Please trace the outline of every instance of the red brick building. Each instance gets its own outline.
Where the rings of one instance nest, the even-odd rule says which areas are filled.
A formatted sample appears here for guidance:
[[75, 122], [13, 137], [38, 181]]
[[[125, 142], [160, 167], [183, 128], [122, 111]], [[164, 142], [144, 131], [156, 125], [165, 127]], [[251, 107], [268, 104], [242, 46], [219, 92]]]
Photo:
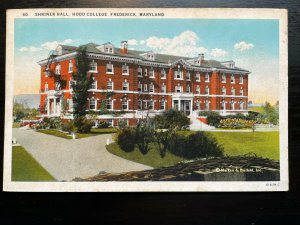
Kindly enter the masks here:
[[[136, 120], [147, 114], [151, 116], [172, 108], [182, 111], [188, 115], [198, 115], [199, 111], [213, 110], [224, 114], [247, 113], [248, 93], [248, 79], [249, 71], [236, 67], [233, 61], [222, 62], [204, 59], [204, 54], [199, 54], [198, 57], [192, 58], [171, 55], [157, 54], [152, 51], [148, 52], [138, 51], [128, 49], [127, 42], [123, 41], [118, 49], [110, 43], [106, 43], [99, 45], [92, 43], [86, 45], [87, 50], [90, 61], [90, 73], [93, 77], [93, 82], [89, 91], [89, 97], [87, 101], [87, 110], [97, 113], [97, 118], [106, 120], [116, 126], [120, 119], [127, 120], [130, 125], [135, 124]], [[41, 69], [41, 88], [40, 92], [41, 98], [40, 103], [41, 113], [47, 116], [60, 116], [72, 118], [73, 103], [72, 98], [72, 89], [73, 75], [76, 71], [76, 47], [60, 45], [52, 56], [39, 62]]]

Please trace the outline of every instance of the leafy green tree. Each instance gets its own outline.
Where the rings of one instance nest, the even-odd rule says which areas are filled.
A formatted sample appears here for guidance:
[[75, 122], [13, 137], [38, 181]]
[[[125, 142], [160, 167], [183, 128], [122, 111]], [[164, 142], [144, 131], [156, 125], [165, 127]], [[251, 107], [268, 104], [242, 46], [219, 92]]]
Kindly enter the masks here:
[[177, 127], [179, 129], [190, 124], [190, 120], [189, 119], [186, 115], [179, 111], [177, 110], [171, 109], [166, 111], [161, 115], [155, 116], [153, 119], [154, 124], [156, 129], [166, 129], [173, 128]]
[[88, 89], [89, 91], [92, 81], [92, 76], [93, 74], [88, 75], [89, 67], [90, 62], [87, 56], [86, 47], [80, 46], [77, 51], [76, 62], [77, 72], [73, 74], [74, 80], [75, 82], [72, 83], [73, 93], [73, 100], [74, 110], [73, 114], [75, 119], [86, 115], [87, 114], [86, 107], [87, 99], [89, 96]]
[[153, 126], [148, 118], [141, 121], [141, 122], [137, 124], [136, 129], [136, 143], [138, 147], [140, 152], [144, 155], [145, 155], [149, 152], [150, 148], [150, 144], [153, 140], [154, 127]]
[[268, 102], [267, 101], [263, 107], [264, 111], [262, 114], [262, 117], [265, 119], [270, 123], [274, 124], [278, 124], [279, 116], [279, 103], [277, 100], [277, 103], [273, 106]]
[[38, 114], [39, 113], [37, 109], [32, 108], [28, 107], [26, 103], [24, 103], [14, 102], [13, 107], [13, 114], [15, 121], [20, 121], [22, 119], [35, 119], [35, 118]]

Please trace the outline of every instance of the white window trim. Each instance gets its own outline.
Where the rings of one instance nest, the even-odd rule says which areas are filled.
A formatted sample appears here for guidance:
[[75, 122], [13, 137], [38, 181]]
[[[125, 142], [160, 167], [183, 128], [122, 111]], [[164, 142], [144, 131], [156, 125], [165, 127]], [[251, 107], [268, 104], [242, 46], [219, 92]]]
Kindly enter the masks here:
[[[124, 81], [122, 84], [122, 91], [129, 91], [129, 82], [128, 81]], [[127, 90], [124, 90], [124, 86], [125, 82], [127, 85]]]
[[[113, 91], [114, 89], [114, 82], [110, 80], [108, 81], [107, 82], [107, 90]], [[108, 89], [108, 82], [111, 82], [112, 86], [111, 84], [112, 88], [113, 89]]]
[[[175, 93], [182, 93], [182, 86], [180, 85], [176, 85], [175, 88]], [[180, 90], [179, 92], [177, 91]], [[178, 88], [179, 88], [179, 89], [178, 90]]]
[[[140, 67], [139, 66], [137, 71], [138, 77], [143, 77], [143, 69]], [[140, 69], [140, 73], [139, 75], [139, 71]]]
[[192, 86], [188, 85], [186, 87], [186, 93], [191, 93], [191, 87]]
[[[149, 71], [149, 78], [155, 78], [155, 72], [154, 68], [150, 68]], [[152, 74], [152, 75], [151, 76], [151, 74]]]
[[[223, 85], [222, 90], [221, 94], [223, 95], [226, 95], [227, 90], [226, 89]], [[222, 91], [225, 90], [225, 92]]]
[[[106, 74], [114, 74], [114, 65], [110, 62], [106, 64]], [[107, 69], [108, 69], [107, 65], [111, 65], [112, 67], [112, 72], [108, 72]]]
[[241, 88], [239, 92], [240, 96], [244, 96], [244, 90]]
[[244, 78], [241, 74], [240, 77], [240, 79], [239, 84], [243, 84], [244, 82]]
[[[111, 99], [105, 99], [105, 105], [107, 110], [114, 110], [114, 106], [113, 102], [115, 102]], [[111, 101], [111, 109], [107, 109], [107, 101]]]
[[49, 87], [48, 83], [45, 83], [45, 87], [44, 88], [45, 92], [48, 92], [49, 91]]
[[207, 85], [205, 88], [205, 94], [208, 95], [210, 94], [210, 89]]
[[200, 73], [196, 73], [195, 80], [197, 82], [201, 82], [201, 77]]
[[[127, 64], [123, 64], [122, 67], [122, 75], [127, 75], [128, 77], [129, 73], [129, 66]], [[127, 73], [124, 73], [123, 70], [123, 66], [126, 66], [127, 68]]]
[[[159, 109], [160, 110], [165, 110], [166, 108], [166, 101], [164, 100], [160, 100]], [[162, 109], [161, 105], [162, 106], [163, 103], [163, 109]]]
[[144, 76], [148, 76], [148, 72], [147, 68], [144, 68], [143, 75]]
[[144, 84], [144, 92], [147, 91], [148, 93], [148, 85], [146, 84]]
[[[73, 63], [70, 59], [68, 67], [68, 73], [72, 73], [73, 72]], [[70, 66], [71, 64], [72, 66], [72, 67]], [[70, 68], [71, 68], [71, 69], [70, 70]]]
[[90, 68], [91, 66], [91, 64], [95, 64], [96, 66], [95, 65], [96, 70], [89, 70], [90, 73], [98, 73], [97, 67], [98, 68], [97, 62], [96, 62], [93, 60], [89, 65]]
[[196, 94], [200, 94], [201, 92], [200, 86], [197, 86], [195, 92]]
[[[209, 83], [210, 81], [210, 77], [209, 73], [206, 73], [205, 76], [205, 83]], [[208, 78], [208, 79], [207, 80], [207, 78]]]
[[[128, 110], [129, 106], [129, 101], [127, 100], [123, 100], [122, 98], [121, 106], [122, 104], [121, 108], [122, 106], [121, 110]], [[123, 108], [123, 103], [126, 102], [126, 109]]]
[[[143, 84], [142, 83], [138, 83], [138, 92], [142, 92], [143, 90]], [[139, 89], [140, 86], [140, 91]]]
[[[235, 83], [235, 79], [234, 75], [231, 75], [230, 80], [230, 81], [233, 85]], [[233, 80], [232, 78], [233, 76]]]
[[[222, 83], [226, 83], [226, 75], [224, 74], [223, 73], [221, 79]], [[224, 81], [223, 78], [223, 77], [225, 77]]]
[[[97, 99], [93, 98], [89, 99], [89, 110], [94, 110], [94, 112], [97, 108]], [[94, 106], [95, 104], [94, 108], [91, 108], [91, 100], [94, 100], [95, 102], [95, 103]]]
[[[154, 93], [155, 92], [155, 88], [153, 83], [152, 83], [150, 84], [149, 85], [149, 93]], [[152, 89], [151, 91], [151, 87], [152, 85]]]
[[166, 93], [166, 86], [167, 85], [163, 84], [161, 86], [161, 93]]
[[[191, 80], [191, 74], [192, 73], [188, 72], [186, 74], [186, 80], [189, 81]], [[188, 76], [189, 73], [189, 78]]]
[[161, 70], [161, 74], [160, 78], [162, 79], [166, 79], [166, 70], [164, 69]]
[[[174, 72], [174, 80], [183, 80], [183, 71], [179, 70], [175, 71]], [[178, 78], [176, 74], [178, 74], [179, 71], [180, 78]]]
[[61, 73], [61, 65], [59, 64], [57, 64], [55, 68], [55, 74], [60, 75]]
[[[91, 83], [91, 87], [90, 89], [93, 90], [97, 90], [97, 80], [94, 79], [92, 84]], [[93, 86], [93, 84], [95, 84], [95, 88], [92, 88]]]
[[233, 95], [234, 97], [235, 93], [235, 88], [232, 87], [231, 90], [231, 95]]

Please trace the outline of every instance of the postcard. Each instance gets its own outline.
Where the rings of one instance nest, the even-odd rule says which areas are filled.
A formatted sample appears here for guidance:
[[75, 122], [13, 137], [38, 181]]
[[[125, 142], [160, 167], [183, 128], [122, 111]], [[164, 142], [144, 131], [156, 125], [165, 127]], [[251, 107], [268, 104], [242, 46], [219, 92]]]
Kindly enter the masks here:
[[3, 191], [54, 192], [150, 192], [154, 191], [171, 192], [284, 191], [288, 191], [288, 94], [287, 9], [228, 9], [164, 8], [54, 9], [15, 9], [7, 11], [5, 135]]

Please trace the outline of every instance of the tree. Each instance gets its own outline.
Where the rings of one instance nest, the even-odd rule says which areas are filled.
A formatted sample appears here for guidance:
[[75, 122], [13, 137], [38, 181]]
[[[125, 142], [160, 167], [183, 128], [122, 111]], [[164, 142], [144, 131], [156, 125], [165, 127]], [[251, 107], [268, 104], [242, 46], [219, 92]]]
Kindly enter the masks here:
[[273, 106], [268, 102], [267, 101], [263, 107], [264, 111], [263, 114], [263, 118], [267, 120], [270, 123], [274, 124], [278, 124], [279, 116], [279, 103], [277, 100], [277, 103]]
[[154, 117], [153, 119], [155, 126], [156, 129], [166, 129], [173, 128], [177, 127], [179, 129], [190, 124], [190, 121], [188, 117], [178, 110], [171, 109], [166, 111], [160, 116], [159, 115]]
[[87, 56], [86, 47], [80, 46], [77, 51], [76, 62], [77, 72], [73, 75], [74, 79], [75, 82], [72, 83], [73, 93], [73, 100], [74, 110], [73, 114], [75, 119], [86, 115], [87, 114], [86, 107], [86, 103], [87, 99], [89, 96], [88, 89], [89, 91], [92, 81], [92, 75], [91, 73], [89, 77], [88, 75], [89, 67], [90, 62]]

